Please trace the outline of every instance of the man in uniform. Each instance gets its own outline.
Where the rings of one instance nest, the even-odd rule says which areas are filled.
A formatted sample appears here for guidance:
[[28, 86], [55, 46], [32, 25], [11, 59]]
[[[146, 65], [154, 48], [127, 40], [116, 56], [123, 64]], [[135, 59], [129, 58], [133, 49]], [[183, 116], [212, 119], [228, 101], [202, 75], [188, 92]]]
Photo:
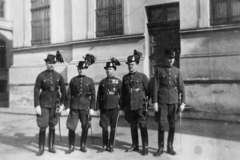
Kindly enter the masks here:
[[[174, 155], [177, 153], [173, 149], [173, 144], [175, 129], [175, 122], [177, 119], [177, 110], [183, 111], [185, 104], [185, 93], [183, 80], [179, 69], [173, 66], [175, 59], [175, 51], [171, 49], [166, 49], [164, 57], [164, 67], [156, 67], [155, 71], [155, 75], [154, 82], [152, 90], [153, 91], [152, 96], [152, 102], [154, 107], [155, 113], [155, 122], [159, 123], [158, 134], [158, 148], [156, 156], [160, 156], [163, 152], [164, 144], [164, 127], [167, 121], [169, 125], [168, 139], [167, 144], [167, 153], [172, 154], [170, 155]], [[180, 108], [178, 108], [179, 100], [181, 100], [180, 104]], [[181, 97], [178, 96], [181, 95]]]
[[130, 124], [131, 130], [132, 144], [131, 148], [127, 149], [126, 152], [134, 151], [138, 151], [139, 150], [138, 139], [138, 123], [141, 131], [141, 133], [143, 150], [141, 154], [146, 155], [148, 154], [148, 133], [146, 124], [147, 116], [147, 106], [144, 107], [144, 100], [148, 93], [147, 93], [149, 81], [146, 75], [137, 71], [137, 68], [142, 54], [134, 49], [134, 55], [128, 56], [127, 61], [127, 62], [129, 73], [125, 75], [124, 76], [122, 80], [122, 108], [125, 112], [125, 118]]
[[69, 130], [68, 138], [69, 140], [69, 148], [67, 152], [66, 150], [66, 154], [69, 154], [74, 151], [75, 143], [75, 131], [77, 127], [78, 121], [80, 119], [82, 126], [81, 125], [82, 131], [80, 145], [80, 151], [85, 152], [87, 152], [86, 147], [85, 148], [88, 132], [88, 130], [91, 126], [91, 118], [90, 116], [94, 114], [95, 106], [95, 87], [94, 82], [92, 78], [86, 76], [85, 73], [88, 66], [94, 63], [96, 58], [92, 55], [88, 54], [84, 57], [85, 61], [79, 61], [77, 68], [78, 70], [79, 75], [71, 79], [68, 90], [67, 97], [68, 100], [66, 106], [68, 114], [67, 123], [67, 127]]
[[[49, 139], [48, 143], [49, 147], [49, 152], [53, 153], [57, 153], [56, 152], [54, 148], [55, 132], [55, 125], [57, 125], [58, 121], [58, 114], [63, 110], [64, 106], [63, 104], [65, 100], [66, 92], [64, 80], [61, 74], [55, 71], [54, 70], [54, 65], [57, 61], [62, 63], [63, 61], [62, 57], [59, 51], [57, 51], [57, 55], [56, 56], [51, 54], [49, 54], [45, 60], [47, 68], [46, 70], [40, 73], [37, 77], [34, 89], [34, 103], [37, 115], [37, 123], [40, 128], [39, 135], [39, 151], [36, 155], [41, 156], [44, 152], [45, 137], [46, 129], [49, 125]], [[59, 92], [59, 91], [61, 92], [61, 97]]]
[[[116, 59], [111, 57], [111, 61], [106, 63], [106, 65], [104, 68], [106, 71], [107, 77], [101, 80], [100, 84], [99, 85], [97, 97], [97, 108], [96, 106], [98, 116], [100, 112], [100, 125], [102, 128], [103, 147], [97, 152], [102, 152], [105, 150], [109, 150], [109, 152], [113, 152], [114, 151], [113, 146], [114, 148], [115, 134], [116, 128], [119, 114], [118, 113], [119, 108], [120, 104], [121, 90], [121, 82], [118, 78], [114, 77], [114, 72], [115, 72], [117, 67], [115, 67], [120, 65], [120, 62]], [[110, 134], [110, 138], [108, 141], [108, 127], [110, 123], [110, 125], [111, 130]]]

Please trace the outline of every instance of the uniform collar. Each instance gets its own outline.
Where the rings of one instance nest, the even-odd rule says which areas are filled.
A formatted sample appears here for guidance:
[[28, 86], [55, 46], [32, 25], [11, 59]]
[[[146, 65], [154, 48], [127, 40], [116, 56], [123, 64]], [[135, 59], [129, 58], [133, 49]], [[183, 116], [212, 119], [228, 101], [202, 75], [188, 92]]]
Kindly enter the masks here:
[[76, 77], [85, 77], [85, 75], [79, 75]]
[[133, 75], [137, 73], [137, 71], [133, 72], [129, 72], [129, 75]]

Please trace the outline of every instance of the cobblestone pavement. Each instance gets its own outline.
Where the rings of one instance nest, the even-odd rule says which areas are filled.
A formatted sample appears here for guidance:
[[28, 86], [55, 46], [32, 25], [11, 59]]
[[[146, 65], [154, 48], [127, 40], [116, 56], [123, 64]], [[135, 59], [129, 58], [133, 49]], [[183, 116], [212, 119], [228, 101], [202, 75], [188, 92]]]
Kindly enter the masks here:
[[169, 155], [166, 152], [167, 131], [165, 131], [165, 144], [164, 153], [159, 157], [153, 157], [157, 147], [157, 125], [151, 116], [148, 121], [149, 143], [149, 153], [146, 157], [141, 155], [141, 147], [140, 130], [139, 133], [140, 152], [134, 152], [126, 153], [125, 149], [131, 146], [131, 140], [129, 124], [122, 118], [120, 118], [116, 136], [116, 143], [114, 153], [105, 152], [101, 153], [97, 153], [97, 150], [102, 146], [101, 133], [101, 129], [99, 126], [99, 117], [94, 117], [92, 121], [92, 135], [89, 129], [89, 136], [87, 142], [88, 153], [81, 153], [79, 150], [81, 127], [79, 123], [76, 133], [76, 145], [75, 150], [71, 155], [66, 155], [65, 152], [68, 148], [68, 131], [66, 128], [66, 116], [61, 117], [62, 141], [60, 141], [58, 126], [56, 128], [56, 135], [55, 148], [58, 153], [54, 154], [48, 152], [47, 141], [48, 139], [46, 135], [45, 150], [44, 155], [40, 157], [35, 156], [38, 150], [38, 129], [36, 122], [36, 118], [33, 111], [27, 113], [7, 112], [4, 110], [0, 110], [0, 160], [11, 160], [15, 159], [22, 160], [30, 159], [33, 160], [37, 159], [52, 160], [92, 159], [101, 160], [110, 160], [114, 159], [121, 160], [151, 159], [172, 160], [238, 160], [240, 156], [239, 147], [240, 149], [240, 123], [232, 123], [216, 121], [185, 119], [182, 120], [182, 126], [180, 127], [178, 120], [174, 143], [174, 148], [177, 153], [175, 156]]

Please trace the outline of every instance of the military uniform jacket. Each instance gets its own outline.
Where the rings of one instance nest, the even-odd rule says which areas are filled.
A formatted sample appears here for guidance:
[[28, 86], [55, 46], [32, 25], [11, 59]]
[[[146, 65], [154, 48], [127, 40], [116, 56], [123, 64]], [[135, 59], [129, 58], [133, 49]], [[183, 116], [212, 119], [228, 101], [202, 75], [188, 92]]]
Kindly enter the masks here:
[[133, 72], [135, 73], [129, 73], [123, 77], [122, 82], [122, 87], [121, 91], [122, 97], [122, 109], [135, 110], [142, 109], [143, 107], [143, 102], [144, 104], [143, 98], [148, 95], [148, 86], [149, 82], [147, 77], [145, 74], [137, 72]]
[[164, 104], [174, 104], [179, 103], [179, 95], [181, 92], [181, 102], [185, 103], [185, 92], [183, 80], [179, 69], [173, 66], [171, 67], [167, 67], [167, 66], [162, 68], [158, 67], [157, 67], [155, 71], [155, 75], [153, 87], [153, 95], [152, 99], [153, 103], [157, 103], [156, 102]]
[[67, 97], [68, 100], [66, 106], [68, 109], [69, 107], [72, 109], [86, 109], [90, 108], [91, 109], [95, 109], [95, 87], [93, 79], [83, 75], [79, 75], [71, 79], [68, 90]]
[[97, 97], [97, 105], [96, 109], [98, 110], [99, 108], [100, 110], [107, 109], [119, 109], [119, 106], [121, 106], [120, 98], [121, 96], [121, 91], [122, 81], [115, 77], [108, 77], [102, 80], [101, 81], [99, 85]]
[[[62, 105], [65, 101], [66, 92], [64, 80], [61, 74], [53, 70], [54, 71], [45, 70], [38, 75], [35, 83], [34, 92], [34, 105], [35, 107], [39, 105], [42, 107], [50, 108], [54, 108], [55, 107], [55, 103], [58, 99]], [[41, 89], [41, 94], [40, 92]], [[60, 92], [59, 91], [60, 88]]]

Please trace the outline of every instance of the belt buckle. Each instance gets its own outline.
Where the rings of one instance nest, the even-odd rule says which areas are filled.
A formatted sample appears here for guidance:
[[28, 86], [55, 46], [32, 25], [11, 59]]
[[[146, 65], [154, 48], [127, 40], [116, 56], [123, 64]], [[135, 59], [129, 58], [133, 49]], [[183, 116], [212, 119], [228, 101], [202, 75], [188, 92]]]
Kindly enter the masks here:
[[54, 91], [54, 87], [53, 84], [50, 88], [51, 91]]

